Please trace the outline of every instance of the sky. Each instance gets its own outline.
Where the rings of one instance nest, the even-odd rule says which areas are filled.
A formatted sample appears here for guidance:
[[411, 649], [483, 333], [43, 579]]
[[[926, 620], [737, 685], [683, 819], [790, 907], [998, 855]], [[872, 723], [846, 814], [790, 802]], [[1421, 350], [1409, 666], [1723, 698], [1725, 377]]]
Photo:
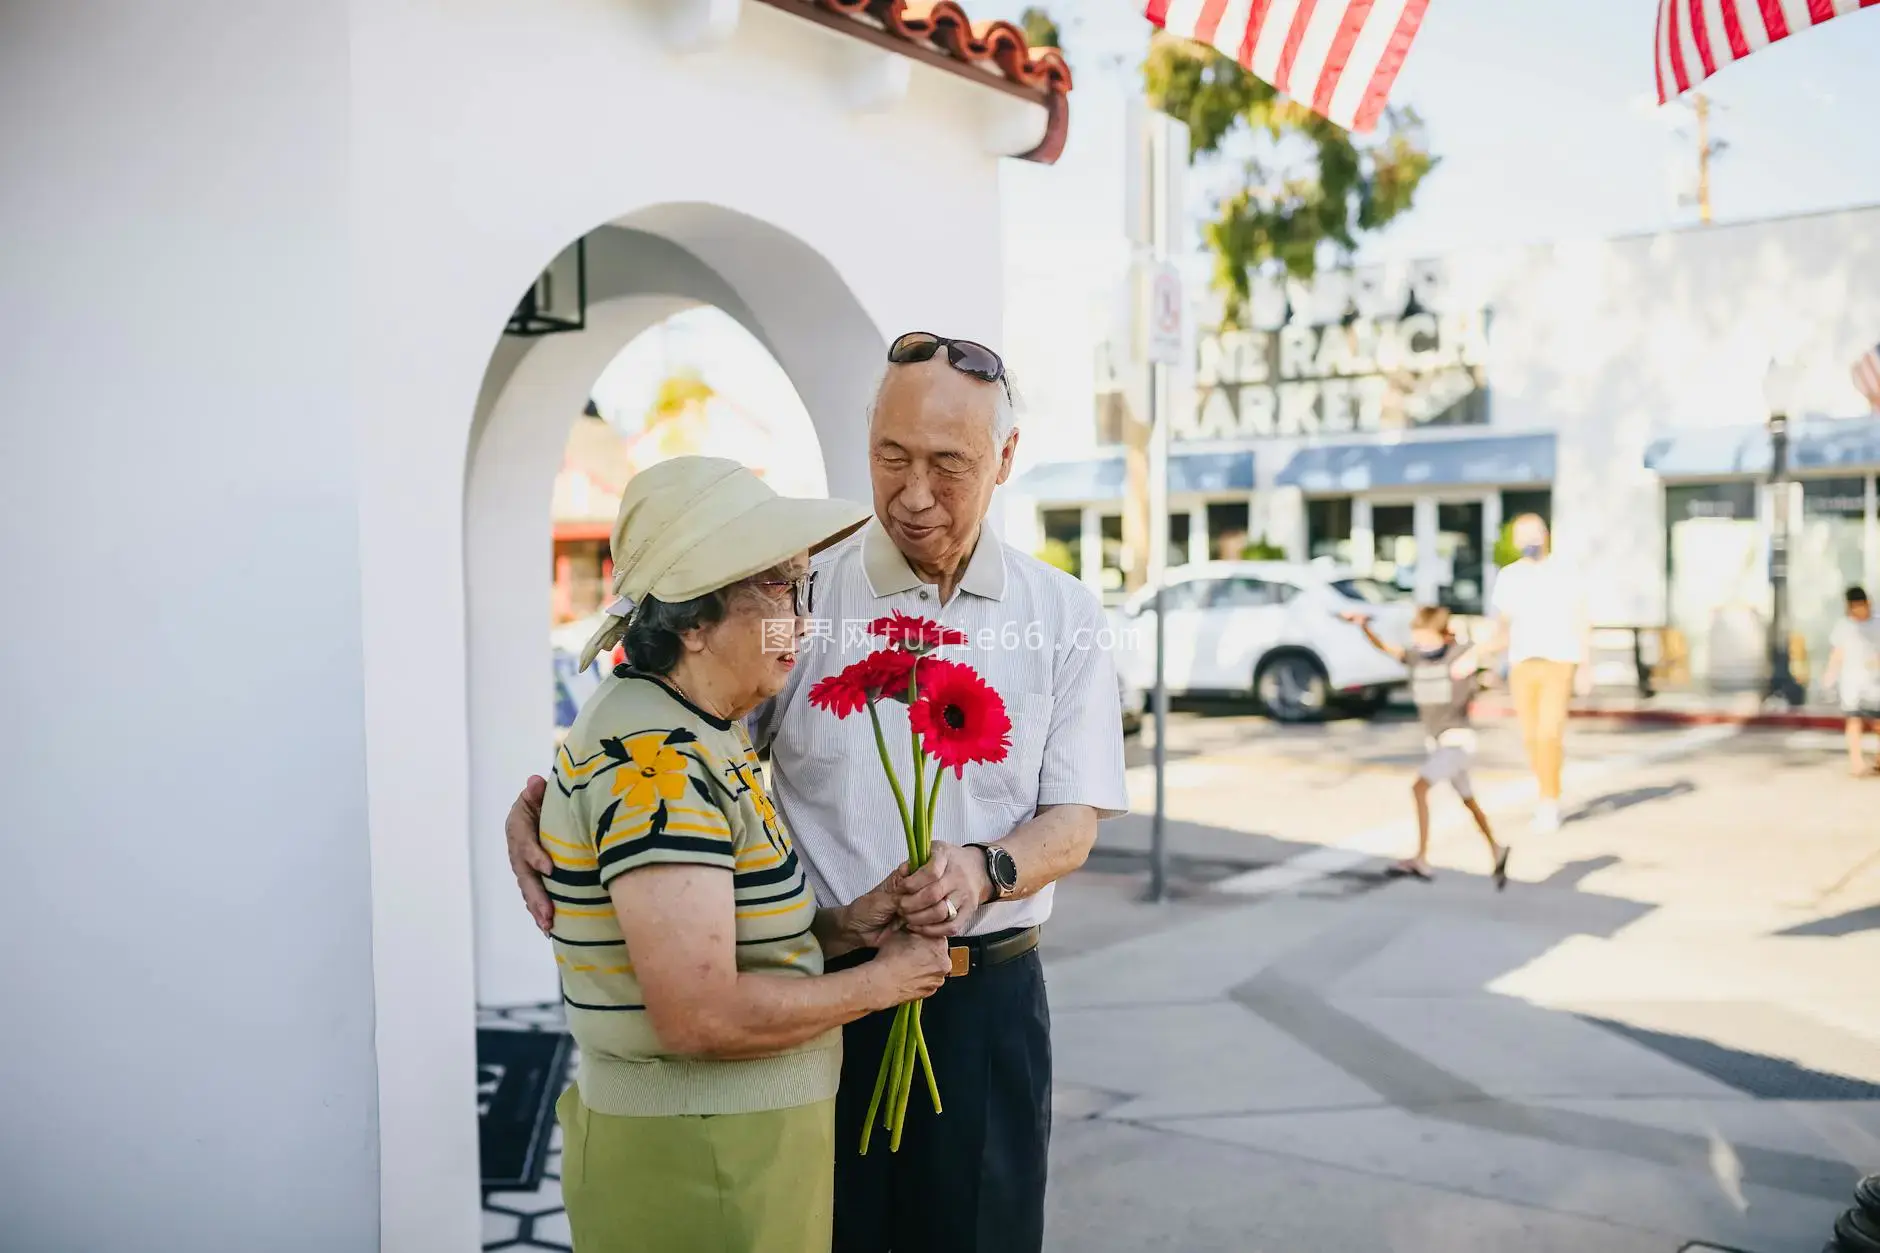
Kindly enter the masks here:
[[[1657, 0], [1431, 0], [1426, 20], [1393, 92], [1393, 103], [1417, 109], [1441, 163], [1424, 184], [1414, 210], [1366, 245], [1368, 255], [1425, 256], [1461, 248], [1637, 233], [1696, 222], [1696, 208], [1676, 204], [1674, 168], [1694, 173], [1695, 135], [1679, 138], [1673, 127], [1689, 110], [1656, 105], [1653, 53]], [[1880, 12], [1857, 12], [1764, 49], [1708, 81], [1714, 135], [1729, 145], [1713, 162], [1713, 209], [1719, 223], [1880, 202], [1880, 156], [1872, 135], [1880, 97]], [[1008, 180], [1008, 250], [1064, 234], [1064, 217], [1120, 216], [1120, 182], [1108, 198], [1088, 195], [1121, 143], [1120, 110], [1112, 102], [1137, 83], [1136, 65], [1148, 27], [1130, 0], [1058, 0], [1077, 86], [1072, 95], [1073, 149], [1055, 169]], [[978, 0], [974, 16], [1016, 16], [1023, 0]]]

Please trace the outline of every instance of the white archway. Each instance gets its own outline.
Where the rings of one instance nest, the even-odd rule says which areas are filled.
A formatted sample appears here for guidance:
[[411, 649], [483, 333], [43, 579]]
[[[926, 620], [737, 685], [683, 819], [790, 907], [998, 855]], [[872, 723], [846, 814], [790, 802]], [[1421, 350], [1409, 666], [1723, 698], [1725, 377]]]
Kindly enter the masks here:
[[862, 439], [866, 399], [886, 346], [883, 337], [826, 259], [780, 229], [714, 205], [666, 205], [633, 215], [634, 228], [605, 226], [587, 236], [589, 302], [585, 330], [528, 339], [505, 335], [493, 351], [472, 428], [464, 501], [470, 843], [476, 942], [477, 1002], [511, 1004], [550, 1000], [559, 994], [551, 954], [518, 904], [501, 837], [501, 822], [523, 778], [546, 769], [552, 722], [545, 686], [550, 662], [543, 607], [537, 597], [545, 566], [549, 498], [571, 415], [579, 412], [597, 375], [625, 343], [682, 308], [709, 302], [733, 316], [776, 356], [809, 409], [825, 453], [832, 494], [867, 492]]

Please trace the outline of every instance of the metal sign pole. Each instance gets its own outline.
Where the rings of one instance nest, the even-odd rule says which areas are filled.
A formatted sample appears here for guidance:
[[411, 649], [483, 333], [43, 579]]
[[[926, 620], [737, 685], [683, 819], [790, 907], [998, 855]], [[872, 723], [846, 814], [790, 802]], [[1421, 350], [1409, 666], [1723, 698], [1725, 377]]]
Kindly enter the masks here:
[[1170, 263], [1178, 216], [1183, 212], [1182, 175], [1188, 155], [1185, 128], [1159, 112], [1151, 116], [1150, 175], [1150, 242], [1155, 279], [1151, 286], [1151, 345], [1146, 414], [1150, 425], [1148, 453], [1149, 543], [1148, 577], [1153, 580], [1156, 631], [1153, 674], [1155, 806], [1151, 837], [1151, 900], [1158, 902], [1168, 899], [1167, 766], [1168, 698], [1166, 667], [1166, 593], [1169, 533], [1171, 367], [1180, 363], [1184, 349], [1185, 299], [1178, 269]]
[[1153, 687], [1154, 761], [1154, 810], [1151, 833], [1151, 900], [1161, 902], [1167, 899], [1166, 758], [1168, 716], [1168, 696], [1166, 680], [1165, 577], [1164, 571], [1167, 540], [1168, 471], [1166, 415], [1162, 411], [1163, 366], [1150, 365], [1148, 397], [1150, 428], [1151, 543], [1162, 546], [1153, 559], [1155, 629]]
[[1132, 99], [1129, 117], [1129, 159], [1126, 165], [1127, 221], [1134, 251], [1136, 355], [1146, 381], [1143, 415], [1148, 423], [1148, 551], [1146, 565], [1154, 617], [1154, 666], [1151, 705], [1153, 731], [1154, 807], [1151, 830], [1149, 899], [1160, 902], [1168, 898], [1167, 763], [1168, 707], [1165, 619], [1169, 537], [1170, 421], [1184, 367], [1193, 354], [1180, 269], [1169, 260], [1182, 250], [1185, 203], [1183, 188], [1189, 146], [1186, 126]]

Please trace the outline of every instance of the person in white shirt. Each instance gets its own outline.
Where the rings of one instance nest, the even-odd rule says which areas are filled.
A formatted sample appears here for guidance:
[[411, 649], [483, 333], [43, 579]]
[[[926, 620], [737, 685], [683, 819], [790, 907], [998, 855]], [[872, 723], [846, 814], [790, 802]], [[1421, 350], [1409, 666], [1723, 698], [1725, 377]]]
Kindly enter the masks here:
[[[1127, 811], [1119, 691], [1100, 602], [1084, 584], [1028, 555], [1005, 548], [983, 523], [996, 485], [1008, 478], [1018, 439], [1012, 396], [1001, 358], [983, 345], [916, 332], [897, 338], [870, 417], [869, 454], [876, 517], [864, 530], [813, 558], [807, 612], [828, 627], [805, 640], [788, 686], [759, 717], [757, 741], [771, 747], [774, 791], [820, 904], [839, 907], [876, 886], [903, 864], [905, 842], [867, 718], [838, 719], [807, 705], [810, 687], [873, 649], [865, 624], [895, 611], [941, 621], [969, 638], [945, 654], [972, 665], [1002, 696], [1013, 724], [1008, 758], [971, 767], [940, 798], [932, 862], [900, 882], [899, 913], [910, 930], [952, 937], [955, 976], [924, 1004], [923, 1027], [945, 1113], [911, 1101], [900, 1152], [858, 1153], [860, 1132], [893, 1014], [875, 1014], [846, 1027], [837, 1112], [833, 1253], [1037, 1253], [1042, 1247], [1051, 1086], [1049, 1012], [1037, 946], [1058, 879], [1084, 864], [1101, 819]], [[539, 880], [548, 862], [538, 841], [539, 780], [531, 779], [505, 825], [513, 869], [537, 924], [548, 930], [554, 912]], [[907, 737], [889, 736], [902, 779], [912, 775]]]
[[1830, 654], [1823, 675], [1823, 687], [1838, 694], [1845, 721], [1844, 725], [1850, 773], [1856, 776], [1868, 776], [1880, 771], [1880, 763], [1870, 762], [1864, 751], [1864, 735], [1880, 717], [1880, 624], [1873, 620], [1871, 603], [1864, 589], [1855, 585], [1846, 590], [1846, 616], [1836, 626], [1830, 638]]
[[1548, 525], [1536, 514], [1515, 518], [1511, 533], [1523, 557], [1498, 573], [1489, 611], [1498, 628], [1495, 650], [1504, 653], [1509, 667], [1509, 686], [1540, 797], [1532, 819], [1535, 831], [1546, 832], [1559, 829], [1565, 728], [1571, 696], [1590, 688], [1590, 638], [1581, 588], [1570, 570], [1551, 555]]

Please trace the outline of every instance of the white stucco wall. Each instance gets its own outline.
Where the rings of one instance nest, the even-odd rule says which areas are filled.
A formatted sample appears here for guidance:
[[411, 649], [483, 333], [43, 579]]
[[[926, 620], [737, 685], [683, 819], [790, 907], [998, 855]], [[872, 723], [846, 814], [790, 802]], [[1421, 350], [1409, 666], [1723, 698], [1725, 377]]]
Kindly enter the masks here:
[[[1019, 136], [1010, 99], [916, 65], [908, 98], [871, 113], [851, 109], [872, 54], [851, 41], [756, 4], [730, 44], [687, 56], [667, 49], [655, 0], [541, 0], [537, 3], [255, 0], [193, 9], [190, 22], [45, 4], [9, 14], [0, 69], [0, 226], [10, 240], [0, 410], [8, 620], [0, 771], [16, 799], [4, 888], [8, 963], [4, 1073], [9, 1136], [0, 1221], [44, 1249], [238, 1247], [264, 1233], [275, 1249], [464, 1250], [478, 1241], [473, 1087], [473, 855], [499, 839], [488, 806], [521, 777], [473, 786], [467, 672], [504, 661], [469, 650], [465, 504], [480, 493], [470, 454], [478, 398], [495, 415], [506, 387], [484, 384], [503, 320], [538, 268], [577, 235], [613, 220], [670, 240], [730, 283], [817, 421], [835, 492], [862, 488], [862, 415], [878, 362], [853, 360], [852, 347], [918, 325], [1000, 340], [997, 177], [986, 122]], [[548, 537], [546, 476], [538, 509], [519, 486], [493, 494], [470, 535], [518, 526]], [[514, 595], [546, 618], [547, 560]], [[780, 240], [827, 262], [808, 290]], [[546, 684], [538, 641], [516, 686]], [[565, 439], [569, 411], [532, 419]], [[733, 231], [703, 204], [763, 226]]]
[[1772, 354], [1794, 361], [1794, 413], [1846, 417], [1865, 410], [1848, 377], [1852, 362], [1880, 333], [1880, 207], [1612, 240], [1573, 242], [1499, 255], [1457, 259], [1464, 281], [1478, 287], [1491, 309], [1491, 432], [1558, 431], [1554, 514], [1562, 548], [1598, 571], [1594, 615], [1608, 621], [1659, 621], [1663, 616], [1665, 556], [1661, 480], [1643, 466], [1646, 447], [1654, 437], [1679, 429], [1760, 425], [1767, 418], [1763, 379]]
[[191, 5], [187, 22], [166, 6], [10, 4], [0, 26], [0, 233], [7, 257], [0, 296], [0, 786], [8, 800], [0, 828], [0, 1246], [39, 1253], [204, 1249], [373, 1249], [378, 1186], [357, 484], [348, 370], [346, 9], [320, 0], [231, 0]]
[[[467, 1244], [476, 1237], [469, 1016], [471, 903], [455, 888], [469, 878], [470, 850], [501, 838], [470, 812], [464, 688], [462, 532], [467, 424], [498, 327], [534, 271], [577, 234], [611, 220], [669, 238], [735, 286], [818, 424], [834, 492], [855, 491], [862, 476], [859, 428], [874, 369], [825, 350], [857, 336], [804, 313], [842, 304], [828, 291], [805, 292], [754, 233], [716, 230], [712, 219], [673, 206], [707, 204], [756, 218], [828, 260], [877, 338], [914, 325], [950, 325], [963, 334], [999, 335], [996, 162], [982, 146], [978, 115], [990, 94], [931, 71], [916, 73], [909, 99], [884, 114], [854, 114], [843, 98], [848, 41], [761, 6], [749, 6], [733, 43], [691, 56], [667, 51], [657, 30], [661, 5], [577, 0], [521, 7], [484, 0], [443, 11], [404, 5], [360, 5], [354, 21], [354, 243], [360, 287], [355, 360], [362, 442], [364, 628], [373, 844], [385, 1248], [438, 1248], [441, 1229]], [[514, 524], [547, 531], [546, 509], [515, 514]], [[520, 784], [477, 782], [488, 798]], [[543, 675], [537, 650], [515, 663]], [[516, 593], [539, 603], [542, 580]], [[416, 565], [404, 558], [414, 548], [435, 558]]]

